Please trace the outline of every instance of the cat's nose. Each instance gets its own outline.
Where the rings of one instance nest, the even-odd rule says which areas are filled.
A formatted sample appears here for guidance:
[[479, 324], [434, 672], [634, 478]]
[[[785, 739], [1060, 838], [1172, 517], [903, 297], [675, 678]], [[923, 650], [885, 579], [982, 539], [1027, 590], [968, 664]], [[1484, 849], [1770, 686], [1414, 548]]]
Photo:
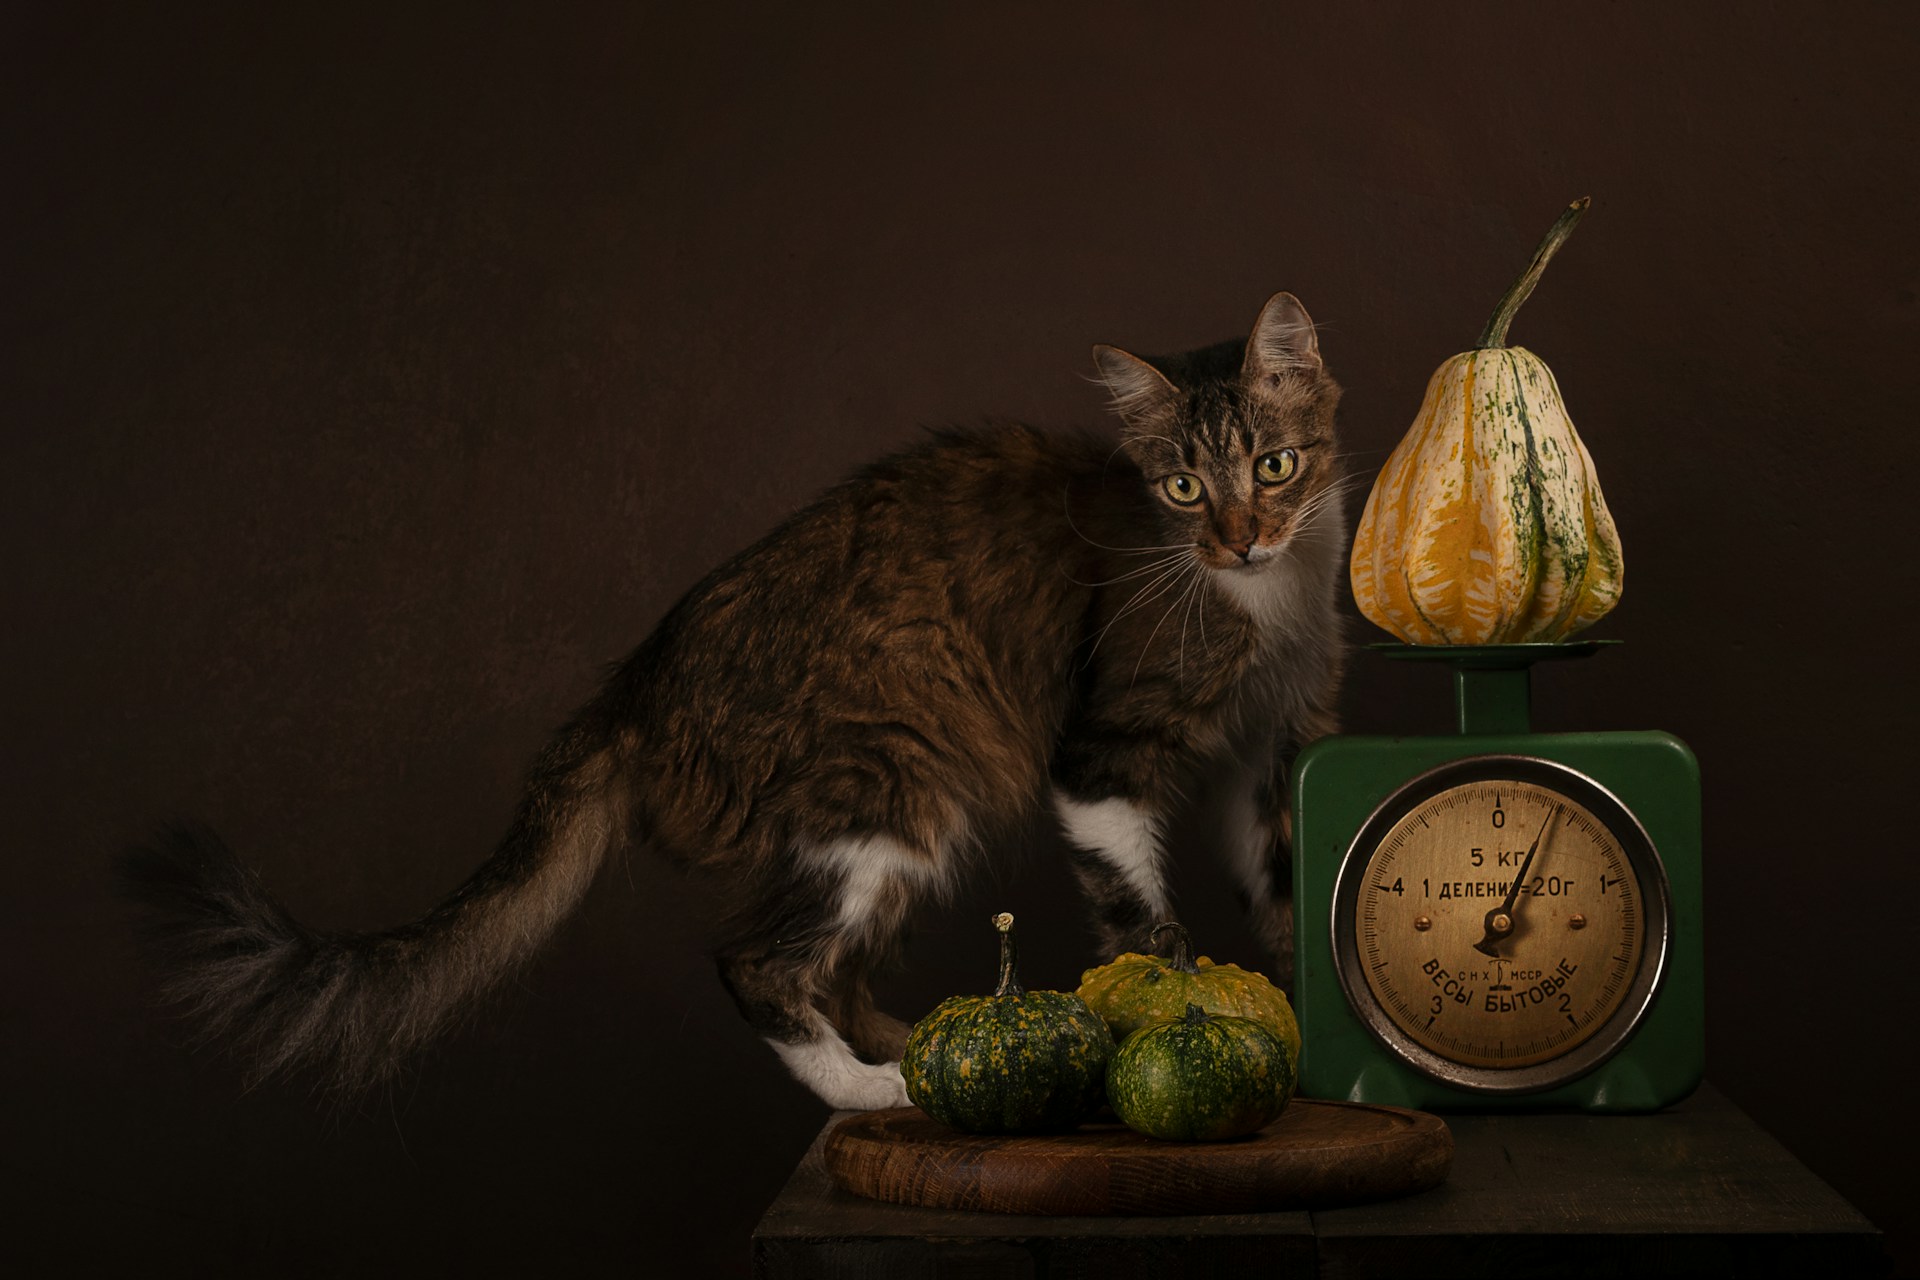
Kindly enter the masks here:
[[1257, 540], [1258, 526], [1250, 512], [1230, 509], [1220, 513], [1213, 525], [1213, 531], [1220, 544], [1244, 562], [1248, 561], [1252, 544]]

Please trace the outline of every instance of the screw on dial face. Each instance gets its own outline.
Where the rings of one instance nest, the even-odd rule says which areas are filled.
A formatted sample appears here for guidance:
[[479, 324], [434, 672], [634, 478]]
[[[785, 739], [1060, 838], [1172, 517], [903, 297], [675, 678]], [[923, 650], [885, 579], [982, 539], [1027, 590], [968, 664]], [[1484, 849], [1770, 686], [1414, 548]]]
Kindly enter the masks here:
[[1409, 784], [1368, 821], [1348, 854], [1334, 898], [1336, 968], [1350, 1005], [1374, 1036], [1417, 1070], [1463, 1088], [1510, 1093], [1546, 1088], [1590, 1069], [1625, 1041], [1650, 1000], [1667, 940], [1664, 878], [1645, 834], [1610, 794], [1561, 766], [1520, 757], [1492, 758], [1504, 773], [1464, 760]]

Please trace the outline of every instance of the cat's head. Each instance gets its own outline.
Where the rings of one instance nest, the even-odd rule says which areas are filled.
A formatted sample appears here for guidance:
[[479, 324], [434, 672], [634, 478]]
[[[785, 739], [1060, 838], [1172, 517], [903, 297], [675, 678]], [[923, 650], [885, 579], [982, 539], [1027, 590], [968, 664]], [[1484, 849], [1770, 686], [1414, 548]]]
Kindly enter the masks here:
[[1256, 575], [1321, 518], [1337, 515], [1338, 480], [1333, 417], [1341, 390], [1324, 369], [1312, 321], [1294, 295], [1282, 291], [1267, 301], [1248, 340], [1228, 342], [1180, 356], [1143, 359], [1105, 344], [1093, 348], [1097, 369], [1124, 424], [1121, 447], [1142, 472], [1160, 514], [1164, 545], [1192, 543], [1195, 556], [1212, 570]]

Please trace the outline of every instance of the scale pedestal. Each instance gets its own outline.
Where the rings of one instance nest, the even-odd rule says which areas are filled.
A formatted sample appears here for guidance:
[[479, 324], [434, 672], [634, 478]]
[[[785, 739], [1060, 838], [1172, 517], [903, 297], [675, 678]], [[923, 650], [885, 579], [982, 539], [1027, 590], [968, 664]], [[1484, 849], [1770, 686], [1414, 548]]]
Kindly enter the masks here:
[[1376, 646], [1387, 658], [1444, 663], [1453, 673], [1459, 732], [1419, 737], [1331, 735], [1301, 752], [1293, 776], [1296, 955], [1295, 1002], [1303, 1033], [1302, 1095], [1437, 1110], [1573, 1107], [1593, 1111], [1649, 1112], [1678, 1102], [1698, 1085], [1704, 1064], [1699, 773], [1693, 754], [1677, 737], [1657, 731], [1532, 733], [1529, 668], [1538, 661], [1589, 657], [1608, 642], [1504, 646]]

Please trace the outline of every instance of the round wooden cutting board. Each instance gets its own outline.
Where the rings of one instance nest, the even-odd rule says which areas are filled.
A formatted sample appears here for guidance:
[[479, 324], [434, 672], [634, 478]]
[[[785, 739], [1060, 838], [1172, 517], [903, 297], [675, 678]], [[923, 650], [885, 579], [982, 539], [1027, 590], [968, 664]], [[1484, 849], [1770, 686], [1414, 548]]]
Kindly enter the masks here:
[[1391, 1198], [1436, 1186], [1447, 1176], [1453, 1153], [1453, 1137], [1440, 1118], [1422, 1112], [1377, 1105], [1295, 1099], [1280, 1118], [1257, 1134], [1226, 1142], [1184, 1143], [1150, 1139], [1118, 1124], [1095, 1124], [1070, 1133], [1039, 1136], [987, 1136], [956, 1133], [912, 1107], [852, 1115], [835, 1126], [824, 1146], [825, 1167], [838, 1186], [861, 1196], [924, 1207], [1051, 1215], [1157, 1215], [1270, 1211]]

